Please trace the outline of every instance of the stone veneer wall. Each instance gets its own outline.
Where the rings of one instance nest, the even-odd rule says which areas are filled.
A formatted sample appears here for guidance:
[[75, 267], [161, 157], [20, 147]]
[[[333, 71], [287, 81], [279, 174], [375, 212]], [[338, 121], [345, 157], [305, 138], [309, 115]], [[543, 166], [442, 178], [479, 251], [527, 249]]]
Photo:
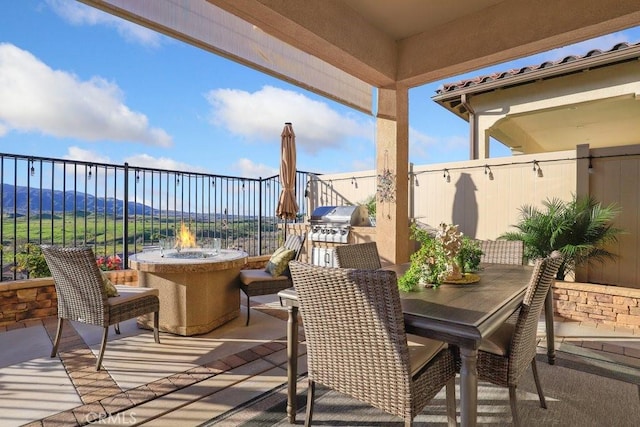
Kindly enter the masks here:
[[[556, 281], [553, 290], [555, 315], [572, 320], [599, 323], [640, 330], [640, 289], [636, 289], [571, 282]], [[57, 315], [57, 298], [52, 278], [42, 278], [0, 283], [0, 327], [25, 320], [42, 318]], [[116, 284], [137, 286], [137, 271], [132, 270], [109, 271], [110, 279]], [[246, 269], [263, 268], [270, 256], [250, 257]]]
[[40, 278], [0, 283], [0, 326], [3, 326], [26, 320], [43, 318], [57, 315], [57, 296], [52, 278]]
[[573, 282], [556, 281], [553, 288], [554, 305], [555, 315], [572, 320], [605, 324], [613, 326], [634, 329], [640, 329], [640, 289], [627, 288], [612, 286]]
[[[57, 315], [57, 296], [52, 277], [42, 278], [22, 280], [0, 283], [0, 326], [6, 326], [20, 321], [44, 318]], [[137, 270], [116, 270], [107, 272], [108, 277], [115, 285], [137, 286]]]
[[[0, 283], [0, 327], [27, 320], [44, 318], [57, 315], [57, 296], [52, 277], [13, 281]], [[110, 280], [115, 284], [120, 285], [137, 286], [138, 280], [137, 270], [116, 270], [107, 272]], [[270, 255], [255, 257], [250, 257], [245, 268], [250, 269], [265, 268], [266, 263], [269, 259]]]

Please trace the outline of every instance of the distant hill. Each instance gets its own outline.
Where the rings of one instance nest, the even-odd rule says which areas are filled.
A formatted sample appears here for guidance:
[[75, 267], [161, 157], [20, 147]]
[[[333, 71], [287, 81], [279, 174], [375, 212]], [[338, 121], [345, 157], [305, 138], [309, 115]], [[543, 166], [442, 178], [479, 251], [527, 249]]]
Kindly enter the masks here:
[[[31, 211], [31, 216], [39, 213], [42, 205], [42, 218], [49, 217], [53, 214], [60, 213], [64, 211], [79, 214], [83, 212], [92, 213], [122, 216], [124, 211], [124, 200], [112, 198], [102, 198], [84, 193], [69, 191], [65, 192], [58, 190], [39, 189], [33, 188], [29, 189], [24, 186], [15, 186], [7, 184], [2, 184], [2, 204], [4, 214], [11, 216], [15, 214], [19, 216], [26, 215], [27, 211]], [[157, 210], [140, 203], [128, 202], [128, 211], [130, 215], [149, 215], [156, 214]]]

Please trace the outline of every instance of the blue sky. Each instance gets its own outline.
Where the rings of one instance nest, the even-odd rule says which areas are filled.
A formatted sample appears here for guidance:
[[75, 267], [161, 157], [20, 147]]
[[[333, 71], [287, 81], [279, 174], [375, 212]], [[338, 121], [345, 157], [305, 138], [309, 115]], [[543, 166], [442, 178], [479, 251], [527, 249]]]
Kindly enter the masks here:
[[[322, 173], [343, 172], [373, 169], [375, 164], [375, 122], [374, 118], [229, 60], [169, 38], [72, 0], [3, 0], [0, 16], [0, 152], [111, 163], [129, 162], [131, 166], [154, 167], [247, 177], [267, 177], [278, 173], [280, 136], [284, 122], [291, 121], [297, 136], [298, 169]], [[640, 27], [629, 30], [415, 88], [410, 90], [410, 161], [418, 165], [468, 159], [468, 124], [432, 101], [431, 97], [442, 83], [561, 58], [571, 54], [582, 55], [592, 49], [609, 49], [618, 42], [637, 43], [640, 39]], [[491, 144], [492, 157], [509, 155], [509, 151], [499, 144]]]

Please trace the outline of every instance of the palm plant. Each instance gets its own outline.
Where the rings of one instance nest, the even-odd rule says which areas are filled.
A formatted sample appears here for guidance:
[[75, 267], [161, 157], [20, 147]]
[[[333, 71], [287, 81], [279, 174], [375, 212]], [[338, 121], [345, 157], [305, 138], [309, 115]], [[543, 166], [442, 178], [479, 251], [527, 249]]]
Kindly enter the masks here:
[[523, 240], [525, 256], [531, 259], [549, 256], [555, 249], [563, 253], [564, 259], [556, 276], [557, 280], [564, 280], [567, 274], [575, 271], [576, 266], [592, 261], [603, 262], [608, 259], [614, 259], [617, 255], [609, 251], [605, 246], [618, 240], [617, 235], [623, 231], [613, 226], [613, 219], [618, 215], [619, 210], [615, 205], [603, 206], [590, 196], [578, 198], [574, 195], [569, 203], [556, 198], [546, 200], [542, 202], [544, 209], [540, 209], [526, 204], [520, 208], [520, 222], [514, 226], [518, 231], [504, 233], [501, 237], [508, 240]]

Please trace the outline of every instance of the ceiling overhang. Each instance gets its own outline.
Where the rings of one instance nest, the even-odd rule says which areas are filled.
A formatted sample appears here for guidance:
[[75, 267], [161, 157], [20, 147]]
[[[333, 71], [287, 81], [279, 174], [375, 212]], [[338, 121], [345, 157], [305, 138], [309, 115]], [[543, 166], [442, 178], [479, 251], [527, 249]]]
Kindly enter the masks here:
[[[362, 110], [371, 112], [372, 106], [364, 108], [348, 96], [342, 95], [341, 85], [358, 86], [342, 76], [325, 85], [322, 74], [328, 69], [332, 76], [338, 75], [337, 70], [371, 88], [414, 87], [454, 75], [631, 27], [640, 23], [640, 11], [636, 0], [477, 0], [466, 2], [443, 0], [201, 0], [79, 0], [88, 4], [242, 63]], [[188, 28], [171, 28], [171, 20], [182, 18], [183, 10], [192, 9], [196, 19], [206, 4], [250, 24], [247, 31], [260, 31], [294, 50], [305, 53], [321, 65], [310, 65], [311, 72], [306, 74], [299, 68], [291, 72], [286, 68], [287, 52], [282, 55], [283, 61], [261, 60], [254, 55], [237, 54], [219, 45], [220, 38], [200, 40], [187, 33]], [[164, 4], [176, 12], [165, 12], [165, 22], [159, 22], [153, 15]], [[238, 43], [251, 44], [253, 38], [238, 33]], [[305, 59], [295, 66], [305, 67]]]

